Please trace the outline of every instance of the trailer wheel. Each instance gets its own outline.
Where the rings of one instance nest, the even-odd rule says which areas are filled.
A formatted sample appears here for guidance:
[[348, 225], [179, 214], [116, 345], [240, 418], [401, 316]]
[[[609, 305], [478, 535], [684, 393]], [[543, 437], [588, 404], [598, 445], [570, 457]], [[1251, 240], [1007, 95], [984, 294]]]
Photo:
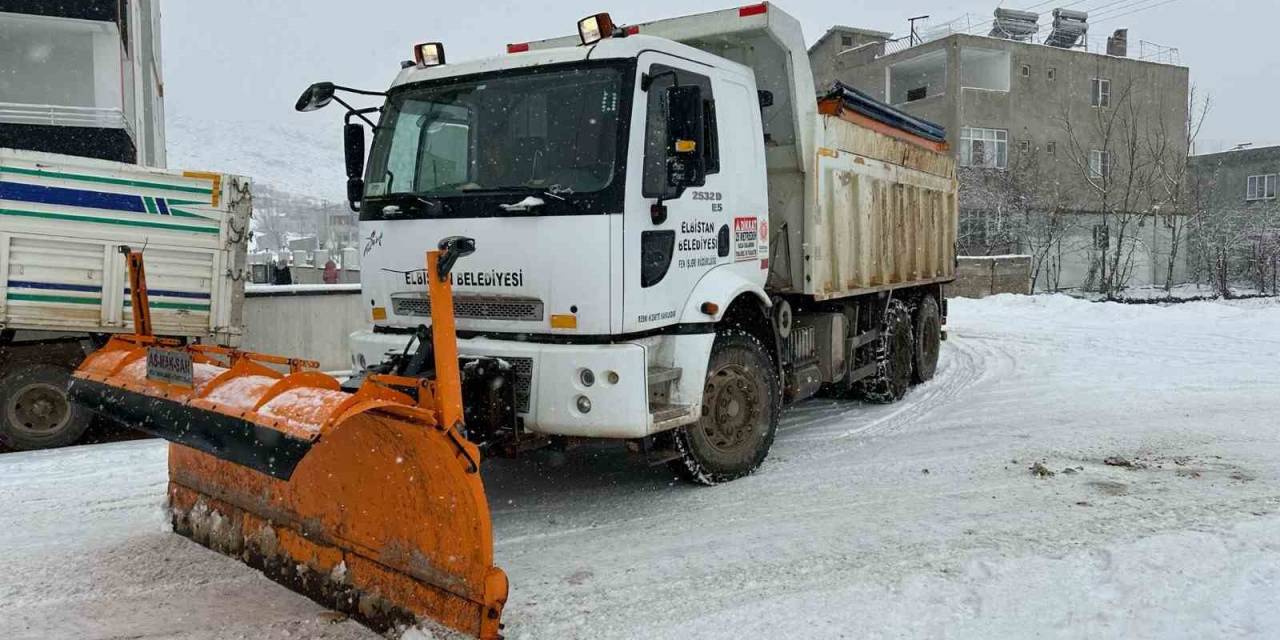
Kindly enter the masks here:
[[911, 310], [903, 301], [895, 299], [889, 302], [884, 314], [880, 338], [869, 346], [873, 351], [873, 362], [877, 364], [876, 373], [862, 380], [858, 383], [858, 396], [864, 400], [877, 403], [891, 403], [903, 398], [913, 378], [915, 353]]
[[14, 449], [28, 450], [66, 446], [77, 442], [90, 424], [91, 414], [69, 398], [67, 390], [71, 372], [64, 368], [48, 364], [33, 364], [12, 370], [0, 379], [0, 440]]
[[931, 296], [925, 295], [915, 309], [914, 322], [914, 366], [913, 383], [925, 382], [933, 378], [936, 372], [941, 344], [941, 318], [936, 300]]
[[732, 331], [718, 335], [714, 344], [705, 383], [701, 418], [695, 423], [676, 429], [673, 436], [680, 457], [670, 463], [671, 468], [688, 481], [708, 485], [727, 482], [754, 472], [766, 457], [774, 439], [781, 405], [781, 393], [778, 379], [770, 357], [758, 338], [746, 333]]

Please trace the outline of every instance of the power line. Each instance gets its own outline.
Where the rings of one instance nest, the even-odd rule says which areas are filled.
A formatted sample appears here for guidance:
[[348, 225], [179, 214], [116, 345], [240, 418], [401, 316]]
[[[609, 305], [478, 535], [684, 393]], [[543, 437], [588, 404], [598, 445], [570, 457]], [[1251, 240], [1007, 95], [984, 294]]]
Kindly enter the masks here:
[[[1178, 0], [1104, 0], [1100, 3], [1078, 9], [1089, 14], [1089, 25], [1097, 24], [1171, 3]], [[970, 23], [962, 27], [954, 27], [949, 30], [953, 32], [972, 34], [995, 24], [995, 18], [976, 23]], [[970, 17], [968, 12], [949, 21], [939, 24], [929, 30], [945, 28]], [[1054, 8], [1063, 9], [1078, 6], [1092, 0], [1073, 0]], [[1020, 10], [1029, 11], [1061, 0], [1045, 0], [1026, 7]], [[1052, 14], [1046, 16], [1046, 21], [1040, 24], [1041, 28], [1052, 27]]]
[[1132, 12], [1128, 12], [1111, 15], [1107, 15], [1107, 17], [1100, 20], [1095, 24], [1106, 22], [1118, 18], [1122, 18], [1129, 14], [1141, 12], [1146, 12], [1147, 9], [1154, 9], [1158, 6], [1174, 3], [1179, 0], [1165, 0], [1159, 3], [1132, 10]]
[[[1089, 18], [1093, 18], [1096, 13], [1107, 9], [1116, 5], [1129, 4], [1138, 4], [1148, 0], [1110, 0], [1091, 7], [1085, 7], [1079, 10], [1089, 14]], [[1076, 0], [1067, 4], [1056, 8], [1067, 8], [1081, 4], [1091, 0]], [[1046, 17], [1051, 21], [1053, 17], [1050, 15]], [[1046, 21], [1046, 25], [1051, 24]]]
[[1164, 5], [1178, 1], [1176, 0], [1162, 0], [1162, 1], [1142, 7], [1135, 8], [1126, 12], [1118, 13], [1111, 13], [1104, 16], [1093, 24], [1105, 22], [1118, 18]]

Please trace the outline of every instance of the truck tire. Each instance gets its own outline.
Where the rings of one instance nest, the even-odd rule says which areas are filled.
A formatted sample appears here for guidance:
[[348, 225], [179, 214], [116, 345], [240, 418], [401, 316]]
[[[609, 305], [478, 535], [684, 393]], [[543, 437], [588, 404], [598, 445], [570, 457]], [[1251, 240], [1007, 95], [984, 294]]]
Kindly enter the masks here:
[[914, 316], [914, 363], [913, 383], [926, 382], [935, 376], [941, 344], [941, 318], [937, 302], [932, 296], [925, 295], [916, 306]]
[[858, 396], [865, 401], [876, 403], [891, 403], [903, 398], [913, 379], [915, 353], [912, 314], [907, 304], [899, 299], [889, 301], [883, 317], [880, 339], [868, 346], [873, 350], [873, 360], [877, 366], [876, 373], [858, 382]]
[[91, 413], [69, 399], [67, 388], [70, 378], [70, 370], [50, 364], [32, 364], [9, 370], [0, 381], [0, 439], [8, 446], [21, 451], [65, 446], [77, 442], [90, 424]]
[[730, 481], [754, 472], [766, 458], [774, 439], [781, 406], [781, 388], [776, 371], [765, 347], [756, 336], [735, 330], [718, 334], [713, 347], [705, 382], [702, 415], [697, 422], [674, 430], [674, 442], [680, 457], [670, 463], [671, 468], [685, 480], [706, 485], [712, 485]]

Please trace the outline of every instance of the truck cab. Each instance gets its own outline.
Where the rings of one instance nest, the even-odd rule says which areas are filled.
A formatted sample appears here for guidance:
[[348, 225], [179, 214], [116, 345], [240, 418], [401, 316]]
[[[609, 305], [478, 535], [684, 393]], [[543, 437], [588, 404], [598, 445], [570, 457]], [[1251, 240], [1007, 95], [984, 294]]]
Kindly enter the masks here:
[[[526, 427], [546, 434], [641, 438], [692, 416], [700, 399], [704, 364], [679, 358], [683, 350], [706, 353], [719, 313], [744, 292], [766, 305], [768, 198], [760, 104], [753, 72], [747, 67], [670, 40], [636, 34], [585, 46], [555, 48], [469, 63], [403, 70], [390, 93], [370, 152], [360, 210], [365, 292], [374, 329], [353, 335], [357, 363], [379, 362], [388, 350], [404, 349], [405, 333], [429, 321], [420, 256], [437, 238], [459, 234], [477, 238], [478, 253], [453, 276], [461, 353], [503, 357], [517, 369], [517, 402]], [[668, 133], [670, 88], [698, 87], [693, 142], [700, 166], [697, 183], [672, 189]], [[671, 376], [680, 371], [673, 390], [650, 411], [648, 380]]]

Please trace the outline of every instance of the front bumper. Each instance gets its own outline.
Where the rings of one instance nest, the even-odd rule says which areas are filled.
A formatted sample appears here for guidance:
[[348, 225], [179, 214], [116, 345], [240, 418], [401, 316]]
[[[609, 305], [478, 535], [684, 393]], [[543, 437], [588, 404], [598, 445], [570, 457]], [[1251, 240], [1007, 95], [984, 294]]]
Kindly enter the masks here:
[[[480, 338], [458, 339], [458, 351], [461, 356], [487, 356], [506, 360], [516, 372], [516, 397], [517, 411], [527, 431], [550, 435], [610, 438], [639, 438], [650, 434], [653, 427], [648, 405], [646, 346], [636, 343], [589, 345], [548, 344]], [[365, 330], [350, 334], [353, 363], [358, 369], [383, 362], [388, 352], [403, 352], [410, 335], [376, 333]], [[583, 369], [592, 371], [594, 383], [589, 386], [582, 384]], [[582, 412], [578, 406], [580, 396], [590, 401], [590, 411]]]

